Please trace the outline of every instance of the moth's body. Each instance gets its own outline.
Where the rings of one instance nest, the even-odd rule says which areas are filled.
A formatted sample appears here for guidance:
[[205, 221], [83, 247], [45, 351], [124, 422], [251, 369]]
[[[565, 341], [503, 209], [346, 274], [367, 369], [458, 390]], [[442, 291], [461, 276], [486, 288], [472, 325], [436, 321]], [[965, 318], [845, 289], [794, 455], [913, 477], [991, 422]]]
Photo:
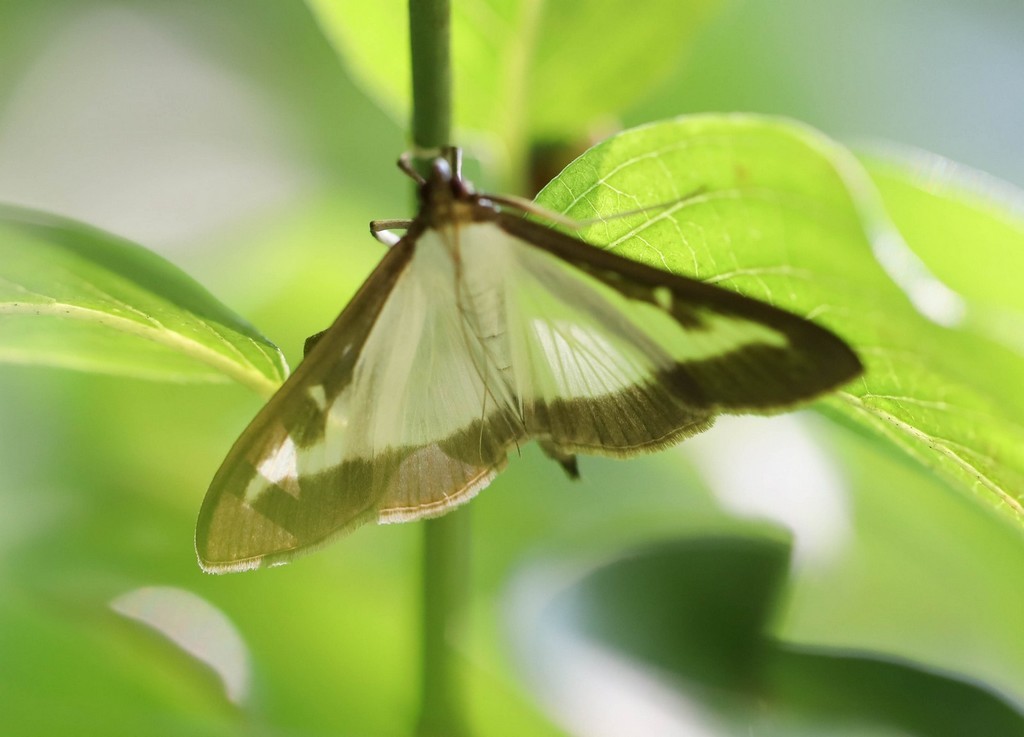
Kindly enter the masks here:
[[421, 212], [332, 326], [317, 341], [302, 364], [240, 438], [214, 480], [200, 516], [196, 548], [206, 570], [234, 570], [283, 561], [365, 521], [401, 521], [440, 514], [484, 488], [520, 445], [533, 438], [572, 474], [577, 452], [622, 456], [657, 449], [707, 428], [718, 412], [771, 412], [811, 397], [859, 372], [859, 362], [840, 340], [804, 319], [724, 290], [630, 262], [508, 212], [474, 192], [441, 161], [421, 187]]

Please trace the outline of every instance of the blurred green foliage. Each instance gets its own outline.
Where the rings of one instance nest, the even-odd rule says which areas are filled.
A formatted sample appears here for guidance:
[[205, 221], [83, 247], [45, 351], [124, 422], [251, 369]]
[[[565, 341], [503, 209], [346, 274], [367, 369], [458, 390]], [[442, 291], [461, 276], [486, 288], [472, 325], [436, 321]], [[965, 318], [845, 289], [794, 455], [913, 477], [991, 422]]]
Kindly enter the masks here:
[[[864, 158], [881, 200], [861, 181], [848, 193], [834, 165], [844, 154], [781, 123], [748, 122], [758, 140], [732, 150], [720, 126], [699, 158], [674, 163], [671, 171], [719, 172], [723, 189], [744, 176], [728, 153], [739, 149], [774, 177], [758, 185], [800, 200], [787, 214], [733, 221], [724, 209], [678, 226], [704, 229], [698, 252], [676, 253], [670, 266], [712, 277], [726, 272], [714, 224], [745, 223], [720, 234], [740, 257], [810, 269], [814, 279], [741, 277], [727, 283], [798, 309], [835, 301], [851, 313], [819, 316], [854, 342], [873, 368], [865, 388], [888, 418], [867, 431], [843, 396], [822, 407], [837, 422], [805, 421], [843, 480], [849, 528], [828, 557], [790, 563], [792, 532], [729, 511], [714, 483], [686, 449], [624, 463], [584, 458], [577, 486], [531, 447], [463, 513], [474, 515], [472, 617], [456, 637], [474, 729], [481, 735], [609, 734], [619, 701], [584, 691], [579, 666], [627, 693], [642, 672], [650, 700], [673, 703], [676, 728], [696, 734], [1014, 734], [1024, 731], [1024, 649], [1017, 631], [1024, 611], [1021, 535], [992, 497], [1020, 498], [1021, 312], [1018, 268], [1024, 232], [1018, 193], [935, 157], [873, 154]], [[417, 705], [418, 525], [368, 528], [288, 567], [232, 577], [202, 577], [190, 546], [194, 520], [206, 483], [261, 400], [239, 385], [170, 384], [6, 364], [0, 367], [0, 691], [5, 735], [408, 734]], [[365, 221], [408, 213], [408, 187], [390, 164], [404, 145], [402, 7], [340, 2], [78, 2], [0, 3], [0, 198], [73, 215], [121, 233], [114, 216], [92, 220], [80, 200], [60, 198], [71, 164], [62, 161], [48, 187], [43, 167], [4, 171], [28, 146], [42, 162], [59, 141], [24, 133], [55, 119], [85, 153], [75, 164], [113, 193], [127, 168], [106, 157], [89, 121], [158, 103], [171, 75], [195, 69], [264, 110], [266, 135], [253, 146], [202, 112], [215, 101], [185, 94], [174, 110], [141, 119], [142, 153], [172, 132], [195, 157], [188, 180], [170, 183], [148, 212], [198, 217], [180, 204], [223, 164], [260, 158], [265, 143], [281, 160], [276, 179], [297, 182], [268, 205], [257, 204], [240, 175], [210, 207], [235, 214], [158, 249], [278, 344], [294, 366], [305, 336], [325, 327], [380, 257]], [[631, 3], [598, 13], [577, 2], [456, 4], [457, 51], [458, 111], [486, 187], [525, 181], [523, 150], [543, 139], [576, 139], [619, 119], [633, 123], [711, 107], [797, 114], [836, 133], [833, 92], [805, 82], [818, 68], [789, 56], [830, 19], [805, 3]], [[194, 592], [226, 614], [248, 647], [249, 694], [232, 702], [212, 669], [151, 629], [110, 609], [114, 598], [152, 584]], [[917, 313], [870, 255], [879, 229], [894, 227], [921, 262], [958, 293], [964, 313], [955, 330], [936, 326]], [[56, 48], [89, 50], [62, 66], [68, 98], [88, 79], [86, 105], [69, 115], [59, 95], [26, 119], [24, 103]], [[587, 186], [597, 156], [613, 169], [618, 138], [562, 175], [574, 187]], [[150, 86], [126, 96], [102, 81], [136, 68]], [[123, 185], [141, 188], [183, 157], [168, 155]], [[991, 43], [998, 44], [1011, 7], [992, 1]], [[7, 226], [0, 274], [9, 280], [17, 243]], [[572, 708], [574, 695], [590, 699], [588, 732]], [[814, 48], [824, 69], [837, 64], [841, 49]], [[869, 71], [881, 63], [871, 48], [853, 47]], [[697, 177], [669, 183], [683, 192], [709, 183]], [[655, 199], [666, 182], [641, 171]], [[115, 127], [108, 135], [126, 147], [131, 137]], [[909, 142], [931, 144], [931, 128]], [[738, 445], [735, 464], [753, 463]], [[104, 33], [123, 34], [123, 50]]]
[[4, 362], [54, 366], [166, 381], [225, 381], [228, 377], [269, 395], [288, 373], [279, 350], [170, 264], [142, 248], [89, 229], [39, 213], [0, 206], [0, 258], [7, 266], [0, 292], [8, 316], [3, 322], [0, 343]]

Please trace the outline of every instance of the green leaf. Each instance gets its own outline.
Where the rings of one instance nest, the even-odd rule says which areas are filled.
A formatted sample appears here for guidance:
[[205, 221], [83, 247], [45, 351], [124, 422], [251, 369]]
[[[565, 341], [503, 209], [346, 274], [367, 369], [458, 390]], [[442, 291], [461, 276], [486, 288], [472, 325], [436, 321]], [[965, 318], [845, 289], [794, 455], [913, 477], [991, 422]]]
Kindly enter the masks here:
[[44, 214], [8, 206], [0, 206], [0, 362], [42, 365], [150, 379], [176, 381], [238, 381], [263, 394], [271, 394], [287, 373], [286, 363], [277, 348], [178, 269], [144, 248], [95, 229]]
[[[536, 42], [526, 87], [522, 93], [529, 110], [529, 130], [535, 136], [551, 138], [573, 134], [604, 116], [617, 115], [650, 93], [652, 89], [669, 77], [721, 4], [718, 0], [615, 0], [600, 4], [600, 12], [584, 0], [540, 3]], [[658, 22], [630, 22], [638, 18], [662, 20]]]
[[12, 735], [51, 734], [75, 734], [84, 737], [140, 734], [186, 734], [207, 737], [225, 737], [241, 734], [212, 672], [160, 637], [131, 622], [121, 621], [100, 606], [54, 606], [54, 597], [44, 601], [5, 586], [5, 600], [0, 606], [0, 642], [5, 658], [4, 678], [0, 681], [0, 695], [5, 705], [5, 729]]
[[[488, 0], [452, 3], [452, 39], [455, 125], [495, 136], [513, 151], [522, 149], [524, 136], [573, 138], [587, 131], [601, 117], [614, 116], [647, 94], [672, 71], [720, 0], [618, 0], [603, 4], [599, 13], [586, 1], [534, 2], [527, 0]], [[356, 0], [306, 0], [321, 26], [350, 70], [374, 98], [401, 121], [407, 120], [411, 86], [406, 3], [395, 0], [369, 3]], [[629, 22], [639, 17], [664, 19], [653, 23]]]
[[812, 432], [829, 445], [844, 473], [848, 527], [834, 538], [832, 550], [795, 568], [781, 617], [774, 617], [772, 635], [796, 647], [884, 653], [895, 660], [919, 662], [934, 672], [954, 673], [976, 683], [983, 683], [1019, 704], [1024, 702], [1024, 641], [1020, 636], [1020, 614], [1024, 609], [1024, 587], [1018, 585], [1024, 558], [1019, 529], [988, 509], [955, 492], [933, 475], [861, 434], [824, 422], [815, 422]]
[[[908, 662], [892, 662], [884, 656], [826, 648], [800, 649], [773, 640], [767, 628], [787, 575], [789, 546], [777, 536], [759, 538], [708, 537], [678, 540], [627, 552], [591, 571], [550, 598], [528, 635], [541, 671], [550, 669], [564, 679], [574, 651], [562, 643], [588, 641], [603, 645], [604, 658], [591, 658], [575, 668], [607, 669], [607, 677], [631, 671], [629, 660], [653, 666], [646, 678], [659, 680], [661, 688], [682, 690], [687, 709], [672, 713], [681, 723], [689, 717], [703, 726], [712, 716], [720, 734], [821, 735], [825, 734], [953, 736], [972, 733], [1009, 735], [1024, 733], [1024, 719], [1009, 703], [981, 685]], [[555, 664], [549, 650], [559, 654], [561, 662]], [[629, 679], [619, 679], [628, 690]]]
[[899, 155], [861, 157], [883, 198], [886, 210], [908, 244], [933, 274], [965, 300], [966, 324], [978, 332], [1024, 352], [1024, 292], [1020, 288], [1019, 274], [1024, 273], [1024, 193], [981, 173], [934, 155], [916, 151]]
[[944, 327], [924, 316], [904, 289], [883, 268], [875, 253], [883, 255], [892, 270], [892, 251], [903, 246], [865, 172], [846, 150], [811, 130], [791, 122], [754, 116], [696, 116], [645, 126], [622, 133], [593, 148], [564, 171], [538, 197], [539, 204], [581, 221], [596, 220], [580, 231], [584, 239], [640, 261], [715, 283], [801, 314], [828, 326], [852, 345], [868, 368], [864, 377], [843, 388], [822, 404], [832, 413], [871, 431], [982, 500], [1024, 523], [1024, 432], [1017, 419], [1024, 410], [1023, 363], [1019, 356], [969, 330]]

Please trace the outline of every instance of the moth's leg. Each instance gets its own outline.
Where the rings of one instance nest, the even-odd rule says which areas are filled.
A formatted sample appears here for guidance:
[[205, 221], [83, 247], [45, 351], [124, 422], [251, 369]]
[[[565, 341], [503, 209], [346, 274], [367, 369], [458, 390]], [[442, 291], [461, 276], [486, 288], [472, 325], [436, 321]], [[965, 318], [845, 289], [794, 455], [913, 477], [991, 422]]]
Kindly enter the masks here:
[[397, 163], [400, 170], [412, 179], [417, 185], [421, 186], [425, 184], [425, 180], [412, 163], [414, 158], [419, 158], [419, 154], [411, 151], [402, 153]]
[[379, 220], [371, 221], [370, 226], [370, 231], [374, 238], [389, 248], [398, 243], [401, 237], [392, 232], [393, 229], [408, 229], [413, 221], [406, 219], [394, 219], [390, 220]]
[[428, 148], [424, 149], [420, 148], [405, 152], [401, 155], [397, 163], [400, 170], [415, 181], [419, 186], [425, 184], [424, 178], [416, 169], [413, 163], [414, 160], [428, 160], [442, 157], [448, 161], [457, 180], [461, 178], [462, 149], [454, 146], [442, 146], [444, 147]]
[[303, 357], [307, 356], [319, 340], [326, 334], [327, 330], [325, 330], [308, 337], [304, 342]]
[[538, 443], [542, 451], [550, 458], [559, 463], [569, 478], [573, 480], [577, 480], [581, 477], [578, 468], [577, 457], [573, 454], [565, 453], [557, 449], [557, 447], [548, 441], [540, 440]]

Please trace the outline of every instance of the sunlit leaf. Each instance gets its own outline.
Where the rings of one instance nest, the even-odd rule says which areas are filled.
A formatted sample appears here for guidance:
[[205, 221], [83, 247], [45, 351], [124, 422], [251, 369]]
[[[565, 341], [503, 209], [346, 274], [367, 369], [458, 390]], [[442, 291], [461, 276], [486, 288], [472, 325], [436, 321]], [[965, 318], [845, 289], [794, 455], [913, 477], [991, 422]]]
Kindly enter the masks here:
[[580, 232], [589, 241], [656, 266], [700, 278], [783, 307], [827, 325], [851, 344], [867, 366], [866, 374], [825, 401], [829, 411], [877, 434], [957, 485], [1017, 519], [1024, 522], [1024, 430], [1018, 420], [1024, 410], [1023, 362], [1010, 351], [970, 331], [942, 326], [925, 316], [928, 275], [915, 272], [912, 292], [896, 269], [903, 245], [862, 169], [847, 151], [809, 129], [785, 121], [748, 116], [697, 116], [641, 127], [613, 137], [574, 162], [537, 197], [540, 204], [580, 220], [597, 220]]
[[72, 222], [40, 213], [5, 206], [0, 209], [0, 362], [53, 366], [152, 379], [179, 381], [238, 381], [267, 394], [284, 378], [287, 369], [277, 348], [177, 268], [143, 248], [109, 234]]
[[[540, 3], [523, 0], [487, 0], [452, 3], [452, 33], [454, 118], [457, 125], [495, 136], [514, 149], [523, 145], [522, 136], [558, 137], [580, 135], [602, 117], [615, 115], [650, 92], [668, 74], [693, 43], [694, 36], [720, 2], [716, 0], [619, 0], [601, 5], [599, 12], [584, 0]], [[407, 120], [410, 80], [407, 4], [397, 0], [369, 3], [352, 0], [308, 0], [308, 4], [345, 62], [373, 98], [403, 121]], [[660, 22], [630, 22], [640, 18], [659, 18]]]
[[886, 210], [908, 244], [934, 274], [966, 301], [966, 321], [971, 328], [1024, 353], [1024, 290], [1020, 290], [1020, 276], [1024, 271], [1024, 193], [985, 174], [925, 152], [864, 156], [864, 162], [883, 198]]

